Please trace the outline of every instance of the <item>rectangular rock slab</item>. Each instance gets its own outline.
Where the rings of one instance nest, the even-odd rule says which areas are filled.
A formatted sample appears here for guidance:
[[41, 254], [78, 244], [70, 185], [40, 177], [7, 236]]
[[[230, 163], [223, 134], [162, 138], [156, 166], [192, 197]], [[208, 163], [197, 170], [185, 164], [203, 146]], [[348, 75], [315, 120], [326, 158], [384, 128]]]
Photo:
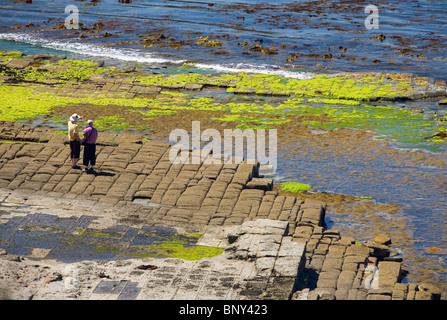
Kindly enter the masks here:
[[292, 241], [292, 237], [284, 237], [279, 250], [277, 259], [275, 263], [274, 270], [277, 275], [284, 276], [288, 276], [295, 277], [303, 270], [305, 262], [305, 243]]
[[286, 277], [295, 277], [298, 275], [301, 264], [305, 264], [300, 261], [301, 260], [305, 261], [304, 260], [302, 256], [300, 260], [299, 260], [293, 257], [278, 257], [276, 261], [273, 269], [275, 273], [277, 276]]
[[273, 220], [267, 219], [259, 219], [255, 221], [247, 221], [243, 223], [241, 229], [241, 233], [261, 234], [266, 235], [283, 235], [287, 234], [288, 226], [288, 222], [284, 221]]
[[294, 241], [292, 237], [288, 236], [286, 236], [282, 238], [281, 245], [278, 254], [279, 257], [284, 257], [288, 256], [295, 257], [303, 256], [304, 255], [306, 243], [304, 242]]
[[388, 261], [380, 261], [378, 265], [379, 273], [379, 288], [393, 288], [396, 283], [398, 282], [401, 270], [401, 264], [400, 262]]

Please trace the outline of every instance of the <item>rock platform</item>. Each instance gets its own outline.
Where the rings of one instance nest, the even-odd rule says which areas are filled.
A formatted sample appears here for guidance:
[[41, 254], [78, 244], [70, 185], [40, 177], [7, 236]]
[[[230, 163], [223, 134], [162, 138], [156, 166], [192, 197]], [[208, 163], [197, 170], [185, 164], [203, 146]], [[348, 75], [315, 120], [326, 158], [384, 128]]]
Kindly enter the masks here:
[[[0, 122], [0, 172], [0, 297], [12, 299], [212, 299], [381, 300], [410, 300], [441, 299], [441, 291], [432, 285], [403, 283], [405, 268], [400, 257], [393, 256], [389, 239], [383, 236], [362, 244], [324, 225], [326, 205], [319, 201], [278, 194], [259, 173], [259, 164], [172, 164], [169, 158], [170, 143], [144, 140], [140, 135], [100, 133], [98, 142], [96, 171], [87, 173], [72, 169], [65, 135], [55, 134], [54, 130], [46, 127], [32, 127], [12, 122]], [[148, 235], [167, 236], [171, 234], [200, 234], [196, 243], [198, 258], [178, 258], [155, 252], [142, 252], [150, 239]], [[202, 257], [198, 250], [205, 247], [222, 249], [221, 253]]]

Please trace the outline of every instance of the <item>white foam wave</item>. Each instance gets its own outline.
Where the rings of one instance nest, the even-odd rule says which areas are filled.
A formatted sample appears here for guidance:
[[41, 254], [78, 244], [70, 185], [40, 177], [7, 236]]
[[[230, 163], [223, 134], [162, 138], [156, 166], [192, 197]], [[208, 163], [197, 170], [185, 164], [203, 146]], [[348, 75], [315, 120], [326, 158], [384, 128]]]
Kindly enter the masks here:
[[297, 72], [285, 70], [280, 68], [276, 66], [266, 65], [256, 65], [239, 63], [235, 64], [227, 65], [213, 64], [209, 64], [195, 63], [194, 66], [199, 68], [208, 69], [212, 69], [217, 71], [229, 73], [234, 72], [241, 72], [254, 73], [267, 74], [278, 75], [283, 76], [287, 78], [306, 79], [312, 79], [315, 75], [311, 73], [303, 72]]
[[[181, 64], [187, 60], [177, 60], [158, 57], [150, 53], [140, 51], [121, 48], [113, 48], [76, 42], [71, 42], [59, 40], [47, 39], [40, 37], [23, 33], [0, 33], [0, 39], [30, 44], [50, 49], [74, 53], [85, 56], [89, 56], [97, 58], [103, 58], [128, 62], [133, 62], [151, 64], [162, 64], [166, 63]], [[238, 63], [225, 65], [219, 64], [212, 64], [188, 62], [188, 64], [200, 69], [213, 70], [219, 72], [228, 73], [241, 72], [279, 75], [287, 78], [308, 79], [312, 78], [315, 74], [304, 72], [295, 72], [282, 69], [276, 66], [266, 65], [258, 65]]]
[[150, 54], [131, 50], [110, 48], [75, 42], [67, 42], [55, 40], [48, 40], [43, 38], [30, 36], [31, 35], [20, 33], [4, 33], [0, 35], [0, 39], [26, 43], [51, 49], [64, 51], [86, 56], [114, 59], [129, 62], [135, 62], [152, 64], [153, 63], [183, 63], [185, 60], [172, 60], [154, 57]]

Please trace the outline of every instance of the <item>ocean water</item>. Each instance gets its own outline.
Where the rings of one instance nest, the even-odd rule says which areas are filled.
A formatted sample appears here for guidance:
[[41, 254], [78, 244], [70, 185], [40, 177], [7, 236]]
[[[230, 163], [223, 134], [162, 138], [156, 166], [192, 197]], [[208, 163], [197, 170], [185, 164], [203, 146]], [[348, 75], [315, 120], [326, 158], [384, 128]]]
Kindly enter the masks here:
[[[237, 70], [278, 73], [299, 77], [308, 72], [373, 71], [413, 73], [445, 80], [447, 63], [447, 4], [442, 0], [408, 0], [377, 3], [378, 15], [378, 29], [367, 29], [364, 24], [370, 14], [364, 12], [370, 1], [347, 0], [305, 1], [290, 0], [274, 1], [239, 1], [223, 0], [215, 1], [135, 0], [127, 4], [114, 0], [81, 1], [67, 0], [35, 0], [30, 4], [16, 0], [0, 0], [0, 39], [12, 40], [37, 46], [100, 57], [147, 63], [157, 63], [191, 61], [202, 67], [226, 71]], [[76, 6], [81, 29], [73, 30], [54, 29], [68, 18], [73, 11], [64, 12], [69, 5]], [[269, 54], [251, 50], [257, 43], [267, 49], [271, 49]], [[216, 41], [216, 46], [209, 43], [197, 44], [198, 36]], [[159, 38], [149, 43], [143, 39]], [[330, 53], [333, 59], [321, 58]], [[373, 39], [384, 34], [380, 40]]]
[[[436, 80], [447, 80], [447, 2], [443, 0], [429, 0], [375, 1], [378, 10], [378, 29], [368, 29], [364, 24], [369, 15], [364, 10], [372, 1], [348, 0], [344, 1], [326, 0], [320, 1], [304, 0], [261, 1], [203, 0], [190, 1], [160, 0], [135, 0], [127, 4], [114, 0], [33, 0], [31, 4], [16, 0], [0, 0], [0, 49], [17, 50], [30, 54], [46, 52], [70, 56], [104, 60], [108, 63], [129, 64], [138, 63], [162, 72], [176, 72], [177, 68], [186, 62], [206, 72], [233, 72], [238, 71], [277, 74], [293, 78], [309, 78], [317, 74], [345, 72], [391, 72], [408, 73], [430, 77]], [[362, 154], [352, 158], [336, 157], [328, 150], [306, 150], [306, 146], [296, 145], [280, 146], [276, 180], [306, 182], [315, 186], [313, 191], [329, 192], [358, 196], [373, 196], [377, 203], [391, 202], [403, 207], [398, 216], [406, 221], [414, 241], [410, 246], [411, 261], [409, 277], [429, 278], [447, 289], [447, 256], [427, 253], [426, 249], [431, 246], [447, 250], [446, 170], [411, 161], [396, 162], [396, 158], [383, 154], [371, 159]], [[76, 6], [81, 29], [69, 30], [61, 27], [71, 13], [65, 11], [68, 5]], [[421, 107], [432, 111], [436, 109], [437, 101], [425, 101]], [[336, 223], [355, 225], [349, 218], [332, 216]], [[301, 149], [306, 151], [306, 157], [299, 156]], [[446, 158], [445, 149], [437, 155]], [[394, 217], [387, 217], [392, 224]]]

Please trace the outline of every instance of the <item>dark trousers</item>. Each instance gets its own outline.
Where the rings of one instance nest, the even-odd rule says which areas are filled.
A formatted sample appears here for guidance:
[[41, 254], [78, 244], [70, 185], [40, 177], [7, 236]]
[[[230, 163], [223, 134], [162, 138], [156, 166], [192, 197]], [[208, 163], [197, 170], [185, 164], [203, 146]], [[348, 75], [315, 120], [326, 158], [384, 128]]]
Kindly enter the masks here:
[[70, 156], [73, 160], [73, 158], [79, 159], [80, 155], [80, 147], [81, 145], [79, 141], [75, 140], [76, 141], [70, 141], [70, 152], [71, 150]]
[[86, 144], [84, 147], [83, 161], [83, 165], [86, 166], [90, 165], [89, 164], [93, 166], [96, 164], [96, 144]]

